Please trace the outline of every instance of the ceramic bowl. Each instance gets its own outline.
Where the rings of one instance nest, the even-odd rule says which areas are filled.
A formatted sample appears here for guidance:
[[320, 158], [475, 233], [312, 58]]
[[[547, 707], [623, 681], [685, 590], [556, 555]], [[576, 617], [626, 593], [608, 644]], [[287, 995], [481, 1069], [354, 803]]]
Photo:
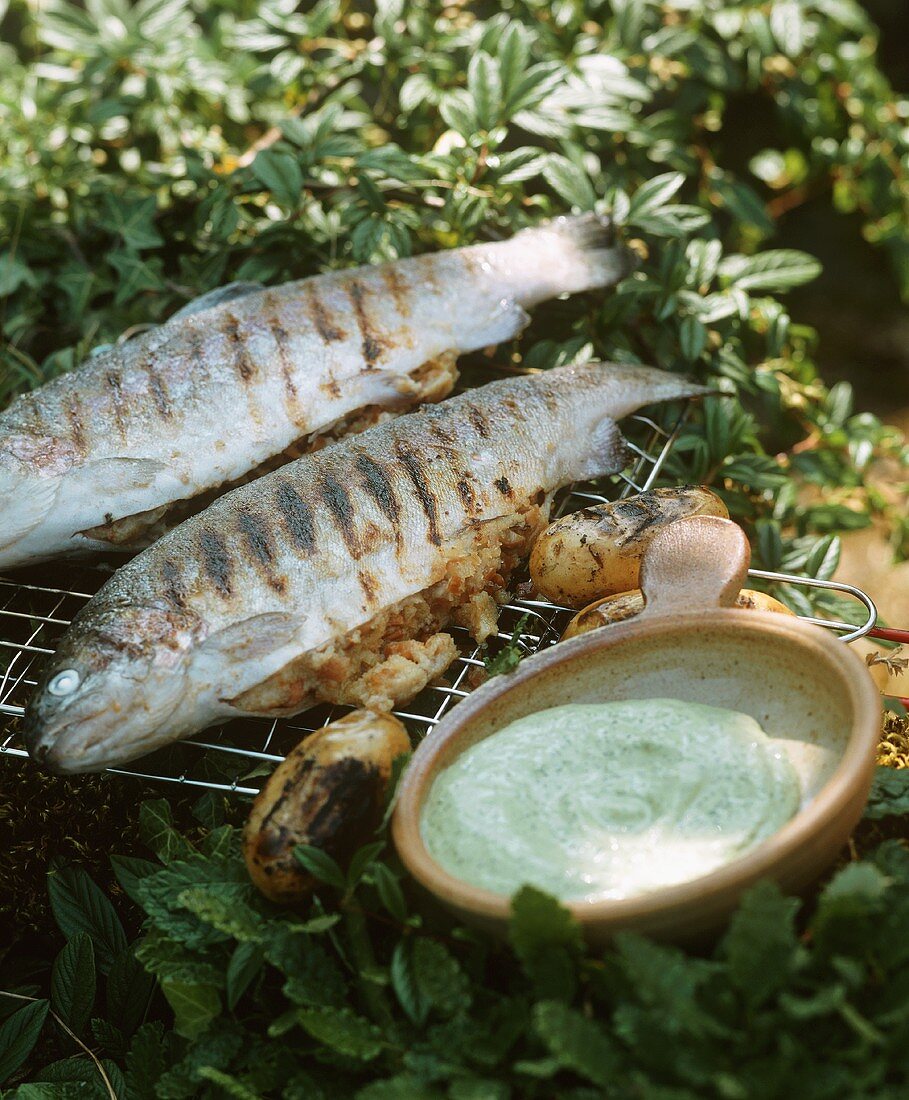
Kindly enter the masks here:
[[403, 779], [393, 820], [393, 835], [400, 857], [413, 877], [465, 921], [502, 934], [510, 914], [509, 897], [476, 887], [450, 874], [428, 853], [420, 834], [420, 813], [434, 778], [466, 749], [517, 719], [561, 704], [671, 697], [751, 714], [794, 765], [801, 788], [800, 810], [785, 826], [745, 855], [702, 877], [624, 900], [565, 902], [592, 943], [604, 943], [618, 930], [629, 929], [676, 940], [700, 938], [721, 928], [745, 890], [759, 879], [771, 878], [788, 891], [800, 892], [833, 862], [864, 810], [874, 770], [881, 715], [879, 694], [863, 662], [831, 633], [785, 615], [731, 608], [747, 572], [749, 553], [746, 536], [733, 522], [713, 517], [695, 517], [669, 526], [655, 539], [645, 558], [641, 578], [647, 606], [637, 618], [579, 636], [522, 661], [514, 672], [493, 679], [456, 706], [418, 748]]

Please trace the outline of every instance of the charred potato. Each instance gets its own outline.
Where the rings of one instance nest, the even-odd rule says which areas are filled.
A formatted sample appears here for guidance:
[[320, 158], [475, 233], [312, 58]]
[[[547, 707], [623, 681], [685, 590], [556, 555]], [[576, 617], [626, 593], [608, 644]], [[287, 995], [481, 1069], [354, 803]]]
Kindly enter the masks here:
[[[638, 588], [630, 591], [608, 596], [591, 604], [573, 617], [562, 636], [563, 641], [598, 628], [621, 622], [634, 617], [643, 610], [645, 603], [642, 593]], [[744, 609], [775, 612], [790, 615], [795, 615], [788, 607], [772, 597], [758, 591], [743, 589], [736, 600], [735, 606]]]
[[601, 597], [634, 589], [639, 585], [641, 560], [654, 535], [664, 526], [682, 518], [700, 515], [728, 517], [728, 511], [718, 496], [702, 486], [651, 490], [616, 502], [584, 509], [555, 521], [536, 540], [530, 558], [530, 576], [537, 590], [544, 598], [561, 605], [580, 608]]
[[410, 751], [410, 742], [404, 726], [393, 716], [360, 710], [352, 712], [304, 739], [279, 766], [255, 800], [244, 832], [243, 855], [252, 880], [262, 893], [275, 902], [290, 903], [300, 900], [312, 889], [313, 880], [293, 855], [297, 844], [314, 845], [336, 858], [349, 856], [378, 824], [394, 760]]

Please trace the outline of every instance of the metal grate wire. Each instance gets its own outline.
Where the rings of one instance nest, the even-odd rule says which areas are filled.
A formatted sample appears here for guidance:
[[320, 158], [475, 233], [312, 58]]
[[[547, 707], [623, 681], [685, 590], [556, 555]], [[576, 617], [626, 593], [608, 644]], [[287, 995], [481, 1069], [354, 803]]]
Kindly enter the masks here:
[[[53, 652], [55, 643], [79, 609], [110, 574], [101, 567], [78, 568], [57, 563], [32, 572], [25, 580], [0, 578], [0, 755], [11, 759], [26, 757], [19, 724], [42, 660]], [[114, 774], [246, 796], [256, 795], [264, 778], [304, 736], [336, 718], [350, 708], [319, 706], [291, 719], [241, 719], [213, 729], [137, 761], [134, 766], [110, 770]], [[622, 425], [634, 456], [629, 468], [615, 477], [572, 487], [557, 500], [556, 515], [646, 490], [655, 483], [684, 423], [687, 409], [679, 404], [629, 418]], [[426, 689], [405, 708], [395, 712], [417, 738], [426, 737], [457, 701], [469, 694], [484, 666], [483, 652], [462, 628], [449, 628], [462, 654], [442, 679]], [[489, 653], [511, 641], [516, 632], [519, 646], [529, 654], [556, 644], [574, 611], [542, 601], [517, 598], [500, 609], [498, 634], [487, 643]], [[848, 642], [869, 632], [876, 622], [876, 608], [867, 594], [850, 585], [753, 569], [750, 575], [767, 581], [830, 589], [856, 600], [865, 608], [865, 621], [858, 627], [845, 622], [807, 617], [807, 621], [835, 630]]]

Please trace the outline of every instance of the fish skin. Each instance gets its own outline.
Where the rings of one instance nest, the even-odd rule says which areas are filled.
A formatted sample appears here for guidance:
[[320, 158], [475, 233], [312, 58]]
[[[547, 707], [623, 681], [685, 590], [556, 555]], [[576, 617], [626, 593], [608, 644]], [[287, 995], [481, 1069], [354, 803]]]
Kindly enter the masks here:
[[[621, 470], [627, 450], [615, 421], [644, 404], [707, 392], [703, 387], [651, 367], [590, 364], [496, 382], [389, 422], [303, 458], [223, 496], [121, 568], [79, 614], [65, 634], [26, 711], [27, 743], [34, 758], [56, 771], [94, 770], [124, 762], [221, 719], [247, 713], [236, 700], [298, 659], [361, 628], [377, 615], [442, 580], [450, 563], [468, 556], [479, 528], [539, 505], [545, 521], [550, 494], [567, 483]], [[64, 669], [75, 669], [82, 682], [74, 694], [60, 699], [47, 691], [50, 678]]]
[[[455, 355], [514, 338], [528, 321], [525, 310], [554, 295], [614, 284], [633, 268], [630, 252], [614, 244], [609, 220], [586, 214], [522, 231], [509, 240], [419, 256], [387, 264], [329, 273], [271, 288], [235, 284], [204, 296], [164, 323], [123, 344], [101, 350], [78, 368], [15, 400], [0, 416], [0, 570], [55, 557], [123, 548], [113, 530], [119, 520], [134, 549], [159, 534], [163, 508], [228, 486], [300, 441], [318, 439], [362, 410], [377, 407], [399, 411], [446, 396], [455, 381]], [[442, 366], [427, 379], [417, 372], [436, 360]]]

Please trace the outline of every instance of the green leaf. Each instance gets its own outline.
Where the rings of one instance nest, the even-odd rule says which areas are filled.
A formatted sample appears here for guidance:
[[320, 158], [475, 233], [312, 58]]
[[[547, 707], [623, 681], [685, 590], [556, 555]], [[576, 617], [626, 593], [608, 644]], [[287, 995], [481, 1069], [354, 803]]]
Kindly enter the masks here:
[[96, 982], [94, 952], [91, 937], [85, 932], [75, 932], [54, 961], [51, 979], [51, 1005], [54, 1012], [79, 1036], [84, 1032], [95, 1000]]
[[267, 149], [258, 153], [252, 165], [252, 171], [255, 176], [271, 193], [277, 202], [284, 206], [294, 208], [299, 204], [303, 187], [303, 176], [297, 160], [292, 154], [274, 149]]
[[39, 282], [27, 264], [11, 251], [4, 251], [0, 256], [0, 298], [9, 296], [22, 286], [36, 287]]
[[165, 242], [154, 224], [156, 212], [156, 200], [154, 195], [132, 198], [120, 198], [108, 192], [104, 194], [104, 211], [101, 217], [101, 224], [112, 233], [119, 236], [128, 249], [139, 251], [159, 247]]
[[317, 880], [340, 890], [346, 889], [347, 881], [345, 875], [336, 861], [327, 853], [321, 849], [310, 845], [297, 845], [294, 851], [295, 858]]
[[840, 537], [829, 535], [819, 539], [808, 555], [805, 562], [804, 571], [807, 575], [824, 580], [831, 579], [839, 564], [841, 549]]
[[217, 988], [211, 985], [193, 984], [176, 981], [163, 981], [161, 988], [174, 1014], [174, 1029], [178, 1035], [191, 1040], [199, 1038], [221, 1013], [221, 1003]]
[[685, 178], [682, 173], [665, 173], [652, 178], [641, 185], [631, 198], [627, 220], [637, 222], [641, 216], [651, 213], [667, 203], [676, 194], [683, 184]]
[[535, 986], [540, 996], [569, 999], [573, 995], [576, 983], [574, 959], [581, 947], [580, 930], [569, 911], [555, 899], [531, 886], [524, 886], [512, 897], [512, 911], [509, 926], [509, 939], [528, 976]]
[[0, 1084], [7, 1080], [25, 1061], [37, 1042], [50, 1007], [47, 1000], [38, 1000], [23, 1007], [8, 1017], [0, 1027]]
[[149, 1006], [154, 986], [154, 978], [146, 971], [138, 960], [132, 947], [128, 947], [115, 958], [107, 977], [106, 990], [106, 1000], [107, 1014], [127, 1038], [134, 1033], [141, 1023]]
[[407, 908], [405, 898], [398, 879], [386, 864], [378, 863], [371, 869], [371, 876], [382, 903], [388, 911], [396, 920], [403, 922], [407, 916]]
[[719, 267], [720, 274], [725, 277], [730, 285], [746, 291], [781, 292], [811, 281], [821, 273], [820, 262], [803, 252], [790, 249], [776, 249], [766, 251], [751, 257], [735, 255], [724, 258]]
[[376, 1026], [348, 1009], [313, 1008], [298, 1010], [296, 1014], [297, 1023], [314, 1039], [340, 1054], [363, 1061], [371, 1061], [382, 1051], [384, 1044], [381, 1033]]
[[494, 127], [499, 120], [502, 98], [502, 84], [498, 61], [485, 52], [479, 51], [470, 58], [467, 74], [468, 91], [472, 99], [474, 114], [480, 129], [488, 131]]
[[703, 324], [693, 316], [686, 316], [681, 321], [679, 333], [680, 348], [685, 359], [689, 362], [693, 362], [699, 358], [705, 349], [707, 341], [707, 333]]
[[593, 187], [586, 173], [566, 157], [558, 154], [550, 154], [543, 167], [542, 174], [546, 181], [560, 197], [573, 208], [584, 211], [593, 209], [596, 197]]
[[440, 113], [447, 126], [454, 130], [466, 138], [470, 137], [480, 129], [480, 125], [475, 113], [473, 99], [465, 89], [456, 89], [445, 94], [440, 103]]
[[484, 668], [489, 677], [506, 674], [514, 670], [528, 652], [521, 640], [521, 636], [527, 626], [529, 615], [525, 613], [516, 624], [510, 640], [497, 652], [491, 656], [484, 655]]
[[180, 856], [190, 855], [194, 849], [179, 833], [173, 826], [171, 809], [168, 800], [162, 799], [144, 801], [140, 807], [139, 818], [140, 836], [144, 844], [154, 852], [164, 864]]
[[619, 1052], [613, 1041], [597, 1023], [584, 1017], [578, 1012], [559, 1002], [549, 1001], [534, 1006], [533, 1021], [535, 1031], [551, 1055], [563, 1069], [572, 1071], [605, 1088], [611, 1085], [621, 1065]]
[[48, 876], [48, 888], [52, 912], [61, 931], [69, 939], [82, 931], [91, 938], [98, 967], [103, 974], [107, 974], [116, 958], [127, 946], [123, 927], [110, 901], [85, 872], [77, 868], [63, 868], [52, 869]]
[[244, 993], [262, 969], [264, 962], [264, 952], [256, 942], [240, 942], [231, 956], [226, 973], [226, 995], [228, 1008], [233, 1012]]
[[864, 817], [869, 820], [879, 820], [884, 818], [909, 814], [909, 769], [901, 769], [879, 766], [876, 770]]
[[744, 896], [722, 943], [722, 950], [728, 961], [730, 979], [752, 1007], [760, 1006], [786, 984], [794, 964], [799, 946], [794, 921], [799, 908], [797, 899], [784, 897], [776, 886], [769, 882], [761, 882], [750, 889]]
[[118, 278], [116, 282], [115, 305], [122, 305], [129, 302], [139, 294], [147, 291], [156, 292], [165, 289], [162, 261], [157, 257], [144, 259], [131, 250], [124, 248], [108, 254], [107, 259], [116, 271]]
[[392, 986], [398, 999], [411, 1021], [419, 1026], [423, 1024], [434, 1007], [441, 1015], [449, 1016], [466, 1009], [471, 1001], [470, 984], [459, 964], [445, 946], [435, 941], [419, 937], [399, 941], [393, 954], [390, 974]]

